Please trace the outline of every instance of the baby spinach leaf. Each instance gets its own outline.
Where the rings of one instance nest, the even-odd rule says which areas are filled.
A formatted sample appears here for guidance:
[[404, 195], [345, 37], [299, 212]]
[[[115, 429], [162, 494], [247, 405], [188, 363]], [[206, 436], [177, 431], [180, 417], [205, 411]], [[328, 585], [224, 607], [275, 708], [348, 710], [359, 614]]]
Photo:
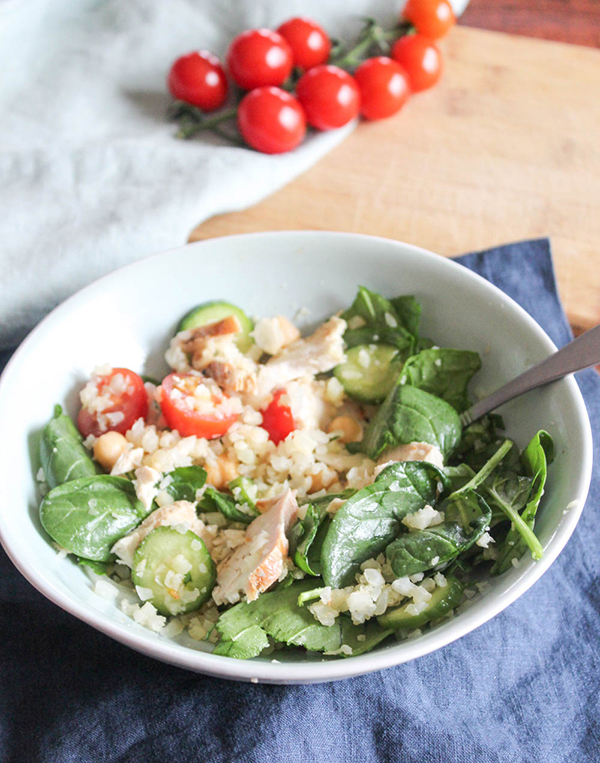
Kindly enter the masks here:
[[438, 468], [427, 462], [403, 462], [390, 465], [380, 473], [374, 483], [360, 490], [342, 506], [334, 516], [323, 544], [321, 562], [325, 584], [337, 588], [352, 584], [363, 562], [378, 555], [400, 532], [402, 519], [408, 514], [412, 513], [435, 501], [438, 483], [446, 478]]
[[[205, 512], [220, 511], [229, 521], [249, 524], [258, 515], [258, 511], [246, 504], [238, 504], [233, 496], [220, 492], [213, 488], [207, 487], [198, 505], [200, 510]], [[249, 512], [242, 510], [242, 507], [247, 507]]]
[[[547, 467], [554, 459], [554, 444], [550, 435], [545, 430], [540, 430], [532, 439], [521, 455], [521, 461], [527, 477], [531, 478], [531, 486], [526, 505], [523, 509], [519, 521], [507, 510], [507, 514], [512, 520], [513, 524], [499, 550], [499, 556], [492, 569], [492, 574], [500, 574], [510, 568], [513, 559], [520, 559], [529, 546], [534, 558], [540, 558], [542, 554], [541, 546], [533, 532], [537, 510], [543, 493], [547, 475]], [[507, 505], [499, 504], [506, 511]]]
[[460, 465], [444, 467], [443, 471], [450, 483], [450, 490], [453, 492], [459, 489], [468, 483], [475, 475], [475, 473], [471, 467], [466, 464], [458, 464]]
[[238, 505], [246, 505], [255, 515], [259, 514], [256, 504], [257, 489], [253, 481], [245, 477], [241, 476], [229, 482], [228, 487]]
[[422, 310], [420, 303], [411, 295], [403, 295], [392, 299], [391, 298], [390, 302], [395, 311], [401, 325], [407, 330], [417, 339], [419, 333], [421, 312]]
[[389, 545], [385, 551], [395, 576], [402, 577], [426, 571], [440, 564], [448, 563], [467, 550], [489, 529], [491, 518], [491, 509], [475, 491], [468, 490], [450, 497], [441, 505], [446, 515], [446, 521], [439, 525], [415, 532], [409, 532], [402, 535]]
[[464, 350], [438, 349], [423, 350], [406, 361], [401, 373], [399, 383], [416, 387], [432, 394], [446, 401], [460, 413], [469, 407], [470, 401], [467, 392], [467, 387], [471, 377], [481, 368], [481, 361], [478, 353]]
[[149, 512], [137, 498], [133, 484], [125, 478], [105, 475], [72, 480], [54, 488], [44, 498], [40, 507], [40, 519], [46, 531], [57, 543], [68, 551], [86, 559], [98, 561], [107, 561], [111, 559], [111, 549], [115, 542], [135, 528]]
[[415, 387], [397, 384], [388, 395], [367, 428], [363, 439], [354, 450], [360, 449], [375, 461], [384, 450], [397, 445], [414, 442], [424, 442], [437, 446], [446, 458], [458, 445], [461, 435], [461, 426], [459, 416], [452, 406], [443, 400], [429, 393]]
[[263, 650], [269, 646], [269, 640], [266, 632], [258, 625], [254, 625], [243, 632], [236, 641], [224, 639], [217, 643], [212, 653], [216, 655], [229, 657], [239, 659], [249, 659], [258, 656]]
[[500, 431], [504, 430], [504, 424], [501, 416], [494, 414], [490, 414], [470, 425], [463, 430], [461, 441], [453, 455], [453, 460], [466, 463], [477, 472], [481, 468], [496, 450], [501, 441]]
[[[417, 339], [403, 324], [403, 320], [390, 301], [380, 295], [361, 286], [353, 303], [341, 316], [345, 320], [350, 323], [344, 334], [344, 340], [347, 347], [381, 343], [390, 345], [400, 350], [407, 350], [412, 354]], [[351, 328], [353, 319], [360, 319], [361, 326]], [[407, 305], [406, 310], [407, 317], [411, 312]]]
[[175, 501], [182, 501], [196, 502], [196, 491], [200, 489], [204, 486], [206, 479], [206, 472], [201, 466], [189, 466], [187, 467], [179, 467], [168, 473], [161, 483], [161, 488], [165, 490]]
[[62, 413], [62, 407], [56, 404], [53, 417], [43, 429], [40, 444], [40, 460], [47, 484], [53, 488], [68, 481], [84, 477], [90, 477], [99, 473], [100, 469], [92, 459], [84, 445], [80, 434], [70, 418]]
[[90, 568], [94, 572], [99, 575], [105, 575], [110, 565], [108, 562], [100, 562], [82, 558], [78, 557], [77, 560], [77, 565]]

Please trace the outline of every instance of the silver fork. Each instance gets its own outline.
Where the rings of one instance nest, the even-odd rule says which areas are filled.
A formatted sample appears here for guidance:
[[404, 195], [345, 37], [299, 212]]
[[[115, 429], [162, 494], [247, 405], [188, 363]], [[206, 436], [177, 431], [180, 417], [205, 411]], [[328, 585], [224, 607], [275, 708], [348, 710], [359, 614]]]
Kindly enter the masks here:
[[461, 415], [461, 424], [465, 427], [507, 402], [529, 391], [562, 378], [567, 375], [600, 363], [600, 324], [583, 334], [541, 362], [526, 371], [465, 411]]

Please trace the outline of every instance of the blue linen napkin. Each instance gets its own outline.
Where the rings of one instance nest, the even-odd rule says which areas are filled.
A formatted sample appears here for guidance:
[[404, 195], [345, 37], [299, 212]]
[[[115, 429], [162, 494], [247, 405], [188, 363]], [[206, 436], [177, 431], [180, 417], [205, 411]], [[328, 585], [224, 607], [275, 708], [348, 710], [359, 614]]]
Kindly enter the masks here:
[[[574, 535], [555, 564], [534, 587], [495, 619], [453, 644], [413, 662], [370, 675], [328, 684], [290, 687], [242, 684], [196, 675], [137, 654], [71, 617], [43, 598], [23, 579], [0, 549], [0, 757], [4, 762], [29, 763], [188, 761], [263, 763], [331, 761], [354, 763], [401, 761], [408, 763], [555, 763], [591, 763], [600, 757], [599, 697], [600, 691], [600, 526], [594, 512], [600, 498], [600, 472], [595, 472], [587, 505]], [[558, 298], [548, 241], [544, 239], [515, 244], [461, 257], [458, 261], [487, 278], [520, 303], [544, 328], [559, 346], [571, 339], [571, 333]], [[600, 427], [600, 376], [590, 369], [577, 376], [595, 431]], [[595, 440], [595, 459], [600, 458], [600, 442]]]

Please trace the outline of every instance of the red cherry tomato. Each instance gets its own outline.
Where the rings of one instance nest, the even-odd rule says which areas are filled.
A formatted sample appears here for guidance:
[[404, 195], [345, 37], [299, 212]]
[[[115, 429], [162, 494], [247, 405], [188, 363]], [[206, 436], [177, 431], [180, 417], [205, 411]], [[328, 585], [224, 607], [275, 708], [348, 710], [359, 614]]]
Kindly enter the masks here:
[[302, 107], [294, 96], [276, 87], [263, 87], [253, 90], [244, 96], [238, 108], [238, 127], [246, 143], [257, 150], [269, 154], [283, 153], [292, 150], [302, 142], [306, 131], [306, 119]]
[[318, 65], [323, 64], [328, 60], [331, 48], [331, 40], [323, 28], [310, 19], [303, 17], [295, 17], [282, 24], [276, 31], [289, 43], [292, 52], [294, 65], [306, 70]]
[[297, 84], [296, 90], [298, 99], [305, 111], [307, 120], [310, 125], [320, 130], [328, 130], [338, 128], [346, 124], [358, 115], [360, 106], [360, 98], [359, 89], [355, 80], [351, 75], [336, 66], [328, 65], [322, 65], [312, 68], [301, 77]]
[[224, 70], [216, 56], [204, 50], [187, 54], [177, 59], [173, 64], [169, 73], [167, 82], [170, 93], [175, 99], [187, 102], [205, 111], [212, 111], [222, 106], [227, 96], [228, 86]]
[[227, 62], [230, 74], [236, 83], [243, 89], [250, 90], [259, 87], [282, 84], [290, 75], [293, 64], [291, 48], [285, 39], [276, 32], [266, 29], [246, 30], [234, 39], [230, 45], [227, 55]]
[[417, 92], [430, 88], [436, 84], [440, 78], [442, 71], [442, 57], [438, 46], [431, 40], [420, 34], [415, 34], [398, 39], [392, 49], [392, 58], [400, 64], [406, 71], [412, 91]]
[[295, 424], [290, 407], [281, 402], [281, 398], [286, 394], [286, 390], [282, 389], [275, 392], [272, 400], [265, 410], [262, 411], [263, 420], [262, 427], [267, 431], [272, 442], [277, 444], [286, 439], [289, 434], [295, 430]]
[[98, 437], [109, 430], [125, 434], [139, 418], [145, 418], [148, 412], [148, 398], [143, 381], [139, 375], [128, 369], [115, 367], [109, 374], [102, 376], [93, 376], [83, 392], [86, 401], [78, 413], [78, 429], [84, 437], [91, 435]]
[[404, 19], [412, 23], [416, 28], [418, 32], [434, 40], [442, 38], [456, 22], [456, 18], [449, 0], [408, 0], [403, 10], [402, 15]]
[[[213, 439], [223, 436], [238, 418], [240, 414], [231, 410], [231, 400], [220, 391], [215, 383], [209, 384], [208, 380], [198, 374], [184, 373], [172, 373], [165, 378], [159, 388], [159, 399], [163, 416], [168, 427], [176, 430], [184, 437], [193, 435], [200, 438]], [[200, 396], [197, 392], [204, 386], [205, 394]]]
[[398, 63], [387, 57], [382, 56], [368, 59], [359, 66], [354, 75], [360, 91], [361, 101], [361, 113], [366, 119], [375, 120], [386, 118], [396, 113], [404, 105], [410, 94], [408, 79], [405, 71]]

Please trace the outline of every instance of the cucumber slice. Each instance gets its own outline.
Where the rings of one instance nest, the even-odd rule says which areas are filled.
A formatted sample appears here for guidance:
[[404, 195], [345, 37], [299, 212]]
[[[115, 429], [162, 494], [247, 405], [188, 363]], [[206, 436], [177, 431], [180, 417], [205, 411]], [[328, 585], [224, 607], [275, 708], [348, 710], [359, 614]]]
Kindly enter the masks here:
[[358, 345], [348, 350], [346, 354], [347, 358], [346, 362], [337, 366], [334, 370], [334, 374], [340, 382], [349, 396], [363, 402], [378, 402], [384, 399], [393, 386], [403, 366], [397, 359], [398, 349], [388, 345], [372, 345]]
[[182, 614], [197, 609], [208, 600], [216, 580], [215, 565], [203, 541], [192, 531], [181, 532], [173, 527], [161, 526], [151, 531], [137, 548], [133, 558], [132, 578], [135, 585], [153, 592], [149, 600], [160, 614], [167, 616]]
[[464, 587], [454, 576], [446, 576], [447, 583], [445, 587], [436, 587], [425, 609], [418, 614], [410, 614], [407, 610], [408, 604], [393, 609], [377, 618], [378, 623], [384, 628], [395, 630], [402, 629], [413, 630], [420, 627], [428, 622], [439, 618], [458, 605], [462, 599]]
[[230, 303], [222, 301], [210, 301], [197, 306], [191, 310], [182, 318], [177, 329], [177, 334], [181, 331], [194, 328], [218, 321], [232, 315], [236, 316], [241, 324], [242, 328], [237, 337], [237, 344], [240, 351], [245, 352], [252, 346], [253, 340], [250, 334], [254, 327], [252, 320], [238, 307]]

